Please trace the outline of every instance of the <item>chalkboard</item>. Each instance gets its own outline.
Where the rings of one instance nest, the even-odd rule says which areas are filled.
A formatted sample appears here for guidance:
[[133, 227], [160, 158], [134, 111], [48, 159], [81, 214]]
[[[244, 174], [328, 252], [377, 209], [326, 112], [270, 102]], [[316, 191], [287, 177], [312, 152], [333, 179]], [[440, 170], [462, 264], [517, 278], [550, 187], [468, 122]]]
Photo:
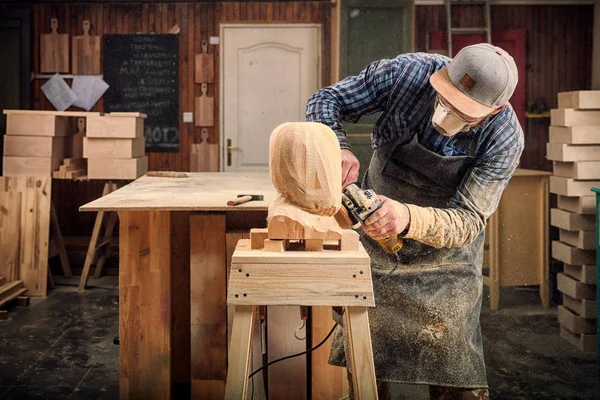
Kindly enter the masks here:
[[179, 152], [179, 94], [178, 85], [179, 49], [178, 36], [171, 34], [121, 34], [117, 35], [103, 35], [103, 78], [110, 86], [104, 96], [104, 112], [141, 112], [147, 115], [144, 124], [146, 143], [146, 152]]

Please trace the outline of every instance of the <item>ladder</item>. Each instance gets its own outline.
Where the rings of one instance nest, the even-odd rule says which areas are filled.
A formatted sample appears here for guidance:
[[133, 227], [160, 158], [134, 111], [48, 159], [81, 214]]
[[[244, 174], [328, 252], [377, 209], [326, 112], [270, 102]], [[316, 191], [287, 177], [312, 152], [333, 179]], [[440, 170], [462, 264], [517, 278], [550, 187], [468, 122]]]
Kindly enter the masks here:
[[[448, 57], [453, 58], [452, 40], [453, 34], [465, 34], [484, 33], [486, 36], [486, 42], [491, 44], [491, 25], [490, 0], [445, 0], [445, 4], [447, 21], [447, 31], [448, 53]], [[484, 20], [485, 26], [481, 27], [471, 27], [467, 28], [455, 27], [452, 26], [452, 5], [459, 5], [478, 4], [484, 6]]]

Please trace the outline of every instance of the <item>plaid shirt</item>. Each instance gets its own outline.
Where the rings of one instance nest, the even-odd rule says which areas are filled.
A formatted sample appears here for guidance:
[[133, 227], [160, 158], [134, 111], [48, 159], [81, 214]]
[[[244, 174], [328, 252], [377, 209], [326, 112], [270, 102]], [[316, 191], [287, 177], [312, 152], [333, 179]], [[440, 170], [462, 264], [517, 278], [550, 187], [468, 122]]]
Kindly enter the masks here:
[[496, 209], [504, 189], [518, 165], [524, 145], [523, 133], [514, 111], [510, 105], [484, 123], [466, 132], [449, 137], [439, 134], [431, 124], [436, 93], [428, 79], [433, 73], [449, 64], [450, 59], [444, 56], [422, 53], [402, 54], [391, 60], [386, 59], [373, 62], [357, 76], [350, 76], [336, 84], [320, 90], [309, 99], [306, 109], [306, 120], [320, 122], [332, 128], [338, 137], [342, 148], [350, 149], [343, 127], [342, 122], [357, 122], [361, 116], [381, 112], [372, 132], [372, 146], [376, 148], [392, 141], [411, 130], [417, 130], [419, 143], [427, 149], [443, 156], [459, 156], [469, 154], [473, 143], [476, 138], [475, 163], [460, 185], [448, 209], [424, 208], [409, 204], [411, 215], [410, 229], [406, 236], [437, 247], [456, 247], [471, 242], [484, 229], [486, 220]]

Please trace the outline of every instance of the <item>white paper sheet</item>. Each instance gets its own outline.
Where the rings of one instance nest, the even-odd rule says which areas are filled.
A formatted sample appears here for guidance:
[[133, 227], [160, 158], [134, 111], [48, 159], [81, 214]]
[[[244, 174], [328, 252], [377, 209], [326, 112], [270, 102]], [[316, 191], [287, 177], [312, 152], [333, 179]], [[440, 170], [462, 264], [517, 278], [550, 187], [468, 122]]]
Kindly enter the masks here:
[[76, 95], [61, 76], [56, 72], [41, 88], [45, 95], [48, 99], [58, 111], [63, 111], [70, 107], [77, 99]]
[[109, 85], [98, 76], [92, 75], [79, 75], [74, 77], [72, 85], [72, 89], [78, 99], [72, 104], [88, 111], [92, 108], [109, 87]]

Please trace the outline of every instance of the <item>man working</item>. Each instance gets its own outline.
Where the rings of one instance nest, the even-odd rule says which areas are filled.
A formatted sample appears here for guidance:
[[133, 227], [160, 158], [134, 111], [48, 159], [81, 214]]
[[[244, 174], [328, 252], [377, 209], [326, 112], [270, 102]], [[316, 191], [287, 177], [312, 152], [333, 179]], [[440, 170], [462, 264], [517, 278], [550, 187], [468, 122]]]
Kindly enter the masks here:
[[[307, 103], [306, 119], [330, 126], [337, 134], [342, 150], [342, 173], [344, 186], [358, 179], [359, 163], [350, 148], [342, 126], [342, 121], [355, 122], [363, 115], [381, 112], [372, 132], [373, 155], [362, 186], [373, 189], [380, 197], [383, 206], [366, 221], [361, 239], [371, 258], [376, 307], [369, 311], [374, 358], [380, 399], [390, 398], [387, 381], [429, 385], [430, 398], [435, 399], [489, 399], [479, 320], [482, 295], [482, 264], [485, 223], [498, 206], [502, 193], [518, 164], [523, 148], [523, 133], [514, 111], [508, 102], [517, 84], [517, 70], [513, 58], [503, 50], [488, 43], [465, 47], [452, 59], [437, 55], [420, 53], [400, 55], [394, 59], [375, 61], [357, 76], [348, 77], [336, 84], [318, 91]], [[405, 240], [398, 256], [385, 253], [375, 240], [399, 234]], [[337, 330], [329, 363], [346, 366], [341, 329]]]

